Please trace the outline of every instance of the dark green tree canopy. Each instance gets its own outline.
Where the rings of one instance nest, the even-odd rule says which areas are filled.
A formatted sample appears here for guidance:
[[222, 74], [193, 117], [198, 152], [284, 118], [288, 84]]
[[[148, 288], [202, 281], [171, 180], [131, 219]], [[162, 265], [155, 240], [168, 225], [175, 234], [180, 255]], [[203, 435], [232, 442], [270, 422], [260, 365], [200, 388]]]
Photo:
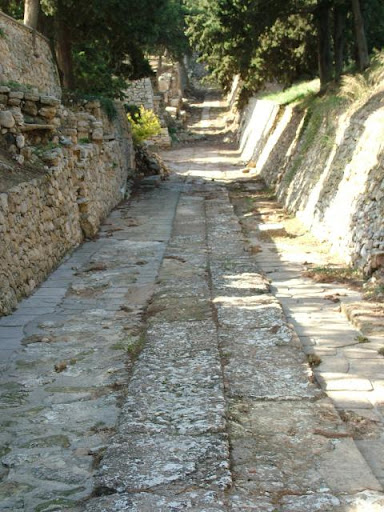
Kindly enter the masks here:
[[[147, 76], [152, 72], [145, 55], [161, 55], [166, 52], [175, 59], [180, 59], [188, 50], [187, 34], [191, 48], [197, 50], [214, 78], [225, 88], [229, 88], [234, 74], [240, 74], [246, 91], [250, 94], [258, 90], [267, 81], [279, 82], [285, 86], [302, 77], [320, 76], [323, 87], [333, 80], [337, 80], [343, 71], [355, 62], [357, 69], [364, 70], [369, 63], [369, 53], [384, 46], [384, 0], [71, 0], [40, 0], [40, 13], [38, 29], [54, 41], [58, 64], [64, 87], [111, 96], [119, 95], [125, 80]], [[20, 0], [0, 0], [0, 8], [9, 14], [22, 19], [24, 2]]]
[[244, 86], [250, 93], [255, 91], [267, 81], [276, 81], [286, 85], [299, 78], [319, 74], [324, 86], [333, 79], [338, 79], [344, 67], [349, 66], [355, 60], [360, 70], [364, 69], [369, 61], [368, 54], [375, 47], [381, 48], [384, 43], [384, 2], [380, 0], [186, 0], [191, 12], [187, 19], [188, 27], [187, 31], [192, 43], [196, 47], [211, 73], [225, 87], [229, 87], [233, 74], [240, 74], [244, 82]]

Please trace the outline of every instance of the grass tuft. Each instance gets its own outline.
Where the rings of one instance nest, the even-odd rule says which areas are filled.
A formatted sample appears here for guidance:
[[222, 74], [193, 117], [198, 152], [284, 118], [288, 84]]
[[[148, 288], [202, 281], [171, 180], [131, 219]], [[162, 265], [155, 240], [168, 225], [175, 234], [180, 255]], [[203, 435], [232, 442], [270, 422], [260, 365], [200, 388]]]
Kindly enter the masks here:
[[295, 84], [288, 88], [282, 91], [271, 93], [263, 93], [259, 96], [259, 100], [260, 99], [272, 101], [281, 105], [287, 105], [301, 101], [309, 97], [313, 97], [319, 93], [320, 89], [320, 82], [317, 78], [316, 80], [302, 82]]
[[309, 277], [315, 280], [316, 282], [329, 283], [335, 282], [353, 284], [360, 284], [363, 278], [361, 270], [351, 267], [343, 267], [335, 266], [329, 265], [331, 266], [326, 266], [314, 267], [305, 271], [303, 274], [305, 277]]

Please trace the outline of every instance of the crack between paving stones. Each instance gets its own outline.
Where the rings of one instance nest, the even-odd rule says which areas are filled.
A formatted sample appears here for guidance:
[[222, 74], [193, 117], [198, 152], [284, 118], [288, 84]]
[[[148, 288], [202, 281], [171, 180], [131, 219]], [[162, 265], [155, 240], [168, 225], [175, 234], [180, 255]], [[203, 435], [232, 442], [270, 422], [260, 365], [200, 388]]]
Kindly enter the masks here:
[[232, 455], [233, 451], [228, 425], [229, 423], [228, 409], [227, 390], [226, 392], [227, 386], [224, 369], [225, 363], [224, 365], [225, 358], [223, 353], [223, 349], [219, 340], [219, 321], [217, 309], [214, 303], [213, 283], [212, 276], [211, 267], [212, 251], [209, 244], [209, 239], [207, 217], [207, 209], [206, 198], [204, 198], [205, 235], [205, 242], [207, 250], [207, 279], [210, 295], [210, 306], [212, 314], [212, 319], [215, 325], [216, 331], [216, 339], [220, 357], [221, 373], [224, 398], [226, 406], [225, 419], [225, 430], [228, 437], [229, 455], [229, 468], [231, 475], [232, 484], [230, 488], [225, 490], [226, 507], [228, 512], [230, 511], [230, 507], [228, 494], [233, 488], [233, 484], [234, 464]]

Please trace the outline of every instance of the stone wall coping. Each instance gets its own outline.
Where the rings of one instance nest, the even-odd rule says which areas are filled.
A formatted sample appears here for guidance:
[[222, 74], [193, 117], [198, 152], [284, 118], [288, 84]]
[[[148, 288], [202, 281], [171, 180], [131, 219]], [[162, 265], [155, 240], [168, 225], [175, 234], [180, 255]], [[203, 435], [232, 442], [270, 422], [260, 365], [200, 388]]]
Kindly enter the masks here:
[[41, 33], [35, 29], [26, 25], [25, 25], [20, 21], [19, 21], [0, 10], [0, 21], [2, 17], [3, 19], [4, 17], [7, 22], [11, 22], [19, 27], [21, 27], [25, 30], [31, 34], [35, 35], [44, 40], [45, 42], [50, 43], [49, 39]]

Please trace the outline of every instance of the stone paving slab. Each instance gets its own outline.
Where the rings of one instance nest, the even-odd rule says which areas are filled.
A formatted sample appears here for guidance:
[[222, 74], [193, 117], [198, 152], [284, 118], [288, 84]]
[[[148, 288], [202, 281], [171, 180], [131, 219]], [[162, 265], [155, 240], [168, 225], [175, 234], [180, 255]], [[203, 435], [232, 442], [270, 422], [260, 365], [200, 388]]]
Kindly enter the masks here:
[[218, 318], [219, 322], [222, 327], [230, 328], [237, 325], [241, 325], [248, 329], [263, 328], [278, 326], [283, 323], [283, 312], [279, 303], [270, 296], [263, 295], [244, 298], [224, 297], [215, 299], [215, 305], [217, 309]]
[[192, 512], [221, 512], [225, 509], [224, 496], [222, 492], [218, 491], [208, 491], [197, 489], [188, 492], [181, 492], [174, 496], [165, 496], [153, 492], [149, 493], [121, 494], [115, 496], [102, 498], [95, 500], [86, 508], [86, 512], [150, 512], [154, 511], [161, 512], [176, 512], [188, 510]]
[[[383, 444], [384, 420], [379, 405], [383, 400], [384, 389], [381, 385], [383, 370], [382, 360], [377, 352], [383, 344], [383, 338], [377, 337], [370, 339], [365, 338], [355, 327], [350, 325], [340, 310], [340, 304], [335, 304], [330, 298], [337, 297], [345, 311], [350, 311], [353, 303], [359, 300], [359, 294], [343, 285], [332, 283], [316, 283], [302, 276], [304, 262], [317, 261], [321, 264], [322, 256], [313, 252], [309, 254], [305, 246], [281, 243], [274, 244], [258, 234], [254, 224], [256, 220], [248, 219], [243, 225], [245, 235], [252, 238], [252, 243], [258, 246], [259, 251], [255, 256], [255, 261], [271, 281], [271, 290], [280, 301], [289, 321], [299, 336], [305, 352], [309, 357], [317, 356], [316, 365], [313, 369], [316, 380], [332, 399], [344, 418], [349, 418], [350, 411], [357, 411], [353, 421], [346, 421], [346, 426], [353, 436], [363, 436], [357, 443], [362, 453], [356, 452], [356, 446], [351, 439], [340, 440], [339, 447], [333, 455], [329, 454], [329, 462], [325, 464], [324, 475], [338, 463], [340, 457], [348, 461], [344, 468], [340, 466], [340, 475], [328, 486], [333, 489], [344, 487], [351, 498], [337, 497], [339, 503], [316, 501], [309, 497], [290, 497], [281, 501], [284, 510], [305, 511], [307, 507], [322, 510], [360, 510], [354, 503], [353, 494], [357, 491], [369, 488], [382, 490], [378, 482], [384, 483], [380, 467], [369, 444], [369, 437], [373, 432], [380, 437], [376, 442], [376, 453], [380, 455]], [[361, 475], [353, 471], [367, 462], [372, 471], [362, 471]], [[254, 197], [255, 211], [266, 207]], [[375, 510], [377, 506], [369, 501], [364, 507], [368, 510]], [[242, 206], [233, 195], [234, 203], [240, 213]], [[372, 414], [374, 427], [370, 426], [367, 414]], [[364, 480], [363, 476], [369, 474], [373, 478], [371, 482]], [[273, 219], [264, 217], [266, 228]], [[273, 206], [270, 206], [269, 217], [274, 215]], [[358, 443], [364, 443], [364, 436], [368, 436], [366, 445]]]
[[[109, 446], [100, 469], [101, 475], [97, 480], [100, 487], [119, 492], [137, 492], [165, 488], [172, 484], [175, 492], [185, 491], [192, 486], [218, 490], [224, 490], [230, 486], [232, 481], [229, 469], [229, 450], [228, 441], [225, 435], [195, 436], [178, 436], [160, 435], [132, 434], [126, 442], [119, 443], [115, 442]], [[125, 456], [121, 457], [122, 452]]]
[[333, 492], [340, 493], [340, 491], [351, 494], [367, 489], [371, 490], [382, 491], [382, 487], [368, 466], [352, 439], [338, 439], [334, 444], [334, 449], [330, 452], [321, 454], [320, 459], [320, 474], [326, 481], [328, 486]]
[[[220, 360], [217, 353], [213, 353], [209, 347], [190, 350], [186, 351], [168, 352], [167, 347], [161, 347], [154, 350], [148, 348], [143, 354], [129, 385], [128, 394], [123, 410], [120, 429], [122, 433], [135, 432], [158, 432], [195, 433], [214, 432], [223, 431], [225, 427], [225, 406], [222, 389]], [[173, 342], [177, 344], [179, 339], [175, 338]]]

